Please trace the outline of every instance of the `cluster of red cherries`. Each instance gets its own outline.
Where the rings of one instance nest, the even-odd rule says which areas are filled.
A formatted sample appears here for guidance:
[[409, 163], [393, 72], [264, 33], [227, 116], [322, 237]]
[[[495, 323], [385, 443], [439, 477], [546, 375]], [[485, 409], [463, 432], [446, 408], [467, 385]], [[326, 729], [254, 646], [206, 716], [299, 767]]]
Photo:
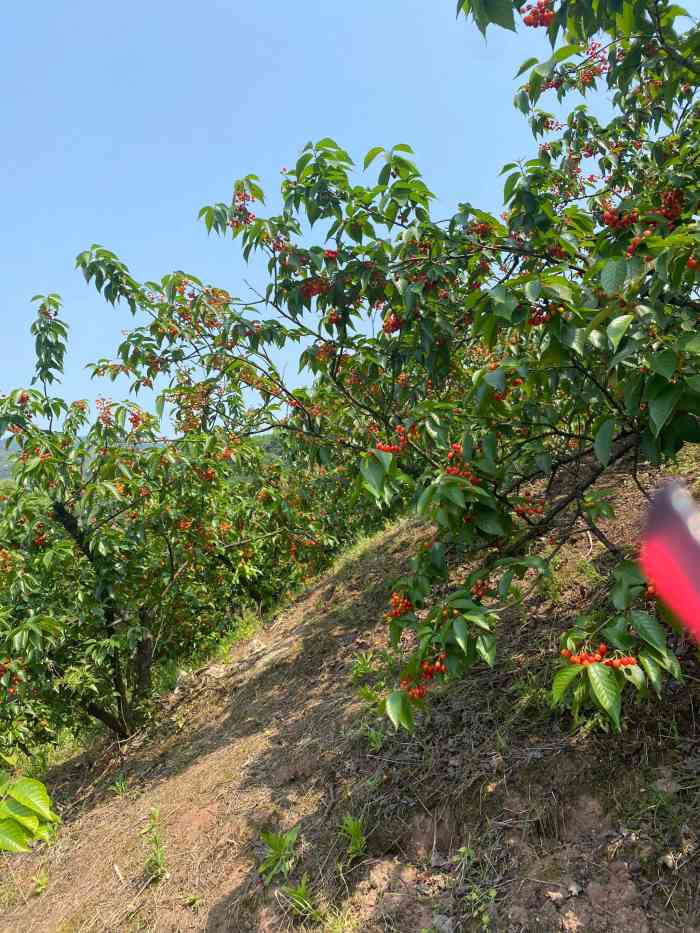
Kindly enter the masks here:
[[480, 600], [488, 593], [490, 586], [489, 582], [483, 581], [477, 581], [470, 589], [471, 594], [475, 599]]
[[393, 444], [381, 442], [376, 444], [376, 449], [380, 451], [395, 454], [402, 453], [408, 442], [407, 430], [402, 426], [400, 425], [394, 430], [398, 437], [398, 442]]
[[391, 596], [391, 610], [386, 613], [386, 618], [389, 619], [399, 618], [404, 615], [412, 611], [413, 605], [411, 601], [406, 597], [394, 591]]
[[538, 500], [538, 504], [534, 501], [531, 493], [524, 493], [525, 502], [515, 507], [515, 514], [522, 517], [532, 515], [543, 515], [545, 510], [543, 502], [545, 500]]
[[[7, 695], [10, 696], [14, 695], [16, 686], [19, 682], [20, 678], [15, 674], [11, 678], [11, 685], [7, 689]], [[4, 661], [0, 663], [0, 679], [4, 676], [8, 670], [8, 666], [11, 662], [6, 658]]]
[[392, 312], [386, 317], [383, 323], [383, 332], [388, 335], [392, 334], [400, 330], [403, 325], [403, 321], [396, 313]]
[[302, 296], [305, 300], [309, 300], [314, 297], [324, 294], [330, 290], [330, 284], [327, 280], [319, 278], [310, 278], [301, 283], [300, 289]]
[[672, 189], [661, 193], [662, 207], [657, 211], [669, 221], [676, 221], [681, 215], [683, 208], [683, 197], [681, 191], [677, 189]]
[[427, 692], [429, 682], [433, 680], [435, 674], [444, 674], [447, 670], [447, 665], [444, 663], [447, 658], [446, 652], [439, 654], [434, 662], [426, 660], [421, 661], [421, 679], [422, 683], [412, 686], [413, 681], [409, 678], [405, 678], [400, 681], [400, 685], [401, 689], [407, 690], [408, 697], [413, 700], [418, 700], [424, 698]]
[[446, 474], [468, 479], [474, 485], [481, 485], [481, 479], [469, 468], [469, 464], [463, 461], [463, 453], [462, 446], [458, 443], [453, 443], [446, 457], [451, 464], [446, 469]]
[[519, 10], [523, 16], [523, 24], [529, 27], [548, 27], [555, 17], [555, 13], [551, 8], [552, 0], [538, 0], [533, 4], [528, 4]]
[[626, 214], [622, 214], [620, 211], [607, 205], [602, 218], [605, 225], [614, 230], [624, 229], [636, 223], [639, 218], [638, 211], [635, 209]]
[[248, 210], [247, 203], [251, 202], [255, 200], [252, 195], [248, 194], [241, 190], [237, 190], [234, 194], [234, 201], [232, 207], [233, 216], [229, 219], [228, 224], [234, 231], [240, 230], [241, 227], [249, 225], [255, 220], [256, 215]]
[[611, 667], [617, 669], [623, 667], [636, 665], [638, 663], [636, 658], [632, 656], [627, 656], [612, 658], [606, 657], [609, 649], [605, 643], [601, 643], [598, 647], [595, 652], [574, 653], [568, 649], [565, 648], [560, 651], [561, 656], [567, 659], [571, 664], [578, 665], [590, 665], [596, 663], [601, 663], [605, 666]]
[[651, 227], [644, 230], [642, 234], [634, 236], [630, 242], [626, 250], [626, 254], [629, 258], [634, 254], [635, 250], [644, 239], [644, 238], [652, 235], [653, 231]]
[[545, 305], [533, 308], [533, 309], [528, 319], [528, 324], [532, 326], [541, 326], [551, 320], [553, 313], [549, 305]]

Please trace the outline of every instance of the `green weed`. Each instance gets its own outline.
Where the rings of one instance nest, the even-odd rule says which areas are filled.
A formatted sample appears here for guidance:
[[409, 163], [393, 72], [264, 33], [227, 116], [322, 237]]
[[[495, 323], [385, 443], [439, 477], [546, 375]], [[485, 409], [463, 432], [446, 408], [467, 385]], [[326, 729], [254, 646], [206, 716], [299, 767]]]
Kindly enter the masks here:
[[269, 885], [276, 876], [281, 875], [286, 879], [294, 866], [297, 857], [294, 850], [299, 834], [299, 827], [295, 827], [285, 833], [264, 832], [260, 835], [266, 846], [266, 852], [260, 866], [260, 873], [265, 883]]
[[166, 845], [159, 825], [160, 813], [157, 808], [152, 808], [149, 814], [147, 827], [145, 831], [148, 848], [148, 853], [145, 865], [145, 871], [151, 881], [161, 881], [168, 873]]
[[367, 840], [364, 831], [363, 820], [348, 814], [345, 817], [341, 826], [341, 833], [347, 841], [346, 854], [349, 864], [359, 858], [365, 853], [367, 846]]
[[281, 890], [283, 895], [289, 899], [290, 905], [294, 913], [303, 918], [316, 922], [321, 921], [321, 913], [314, 904], [313, 895], [310, 887], [308, 874], [305, 873], [299, 883], [294, 886], [283, 886]]

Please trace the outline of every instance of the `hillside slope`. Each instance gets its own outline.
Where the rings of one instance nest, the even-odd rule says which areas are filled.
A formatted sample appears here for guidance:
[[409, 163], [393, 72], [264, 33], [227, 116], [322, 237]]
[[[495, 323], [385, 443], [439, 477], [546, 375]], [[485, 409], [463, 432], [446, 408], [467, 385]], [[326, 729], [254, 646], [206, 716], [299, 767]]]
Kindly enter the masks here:
[[[480, 930], [657, 933], [700, 930], [694, 918], [700, 916], [700, 739], [695, 718], [700, 672], [693, 650], [684, 651], [685, 684], [668, 690], [663, 701], [633, 709], [624, 736], [570, 733], [566, 721], [550, 713], [546, 694], [559, 634], [579, 611], [604, 601], [609, 557], [598, 543], [585, 535], [563, 552], [550, 586], [503, 619], [497, 668], [477, 668], [467, 680], [435, 695], [414, 736], [396, 735], [368, 716], [350, 674], [381, 678], [378, 661], [387, 636], [381, 619], [394, 577], [403, 571], [417, 540], [430, 537], [431, 529], [405, 521], [356, 548], [247, 644], [239, 644], [225, 664], [212, 665], [187, 679], [165, 701], [157, 727], [120, 750], [110, 747], [58, 767], [47, 778], [65, 819], [56, 844], [32, 855], [3, 859], [0, 886], [3, 931], [79, 933], [90, 931], [269, 931], [299, 928], [352, 933]], [[307, 872], [319, 915], [302, 923], [279, 887], [264, 887], [257, 872], [264, 853], [262, 831], [282, 832], [296, 826], [300, 831], [292, 882]], [[642, 498], [628, 476], [618, 474], [619, 518], [604, 527], [618, 545], [632, 547], [638, 538]], [[368, 850], [350, 867], [342, 864], [347, 841], [338, 830], [346, 814], [364, 818]], [[156, 884], [148, 865], [148, 815], [158, 807], [168, 873]], [[352, 664], [364, 652], [364, 669]]]

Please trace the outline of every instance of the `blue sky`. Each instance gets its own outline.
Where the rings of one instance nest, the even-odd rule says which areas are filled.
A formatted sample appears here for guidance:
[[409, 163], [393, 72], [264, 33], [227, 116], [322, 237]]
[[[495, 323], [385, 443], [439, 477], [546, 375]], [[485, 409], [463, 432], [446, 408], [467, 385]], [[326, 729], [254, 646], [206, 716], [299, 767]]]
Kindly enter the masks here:
[[262, 281], [256, 270], [246, 270], [235, 243], [209, 236], [195, 217], [202, 204], [229, 199], [232, 180], [252, 171], [260, 175], [273, 207], [282, 165], [291, 164], [306, 141], [332, 135], [358, 162], [371, 146], [408, 142], [445, 215], [461, 199], [494, 209], [500, 208], [501, 164], [534, 151], [525, 120], [512, 108], [515, 70], [528, 55], [548, 55], [544, 31], [524, 28], [516, 35], [492, 28], [485, 43], [473, 24], [454, 20], [455, 0], [356, 0], [351, 5], [312, 0], [293, 4], [206, 0], [196, 6], [179, 0], [127, 0], [106, 6], [78, 0], [58, 4], [43, 2], [10, 5], [4, 20], [6, 43], [0, 63], [2, 85], [13, 90], [3, 99], [3, 146], [0, 192], [5, 215], [0, 237], [3, 272], [0, 393], [29, 382], [33, 357], [29, 326], [34, 315], [29, 300], [34, 293], [60, 292], [72, 334], [63, 391], [70, 399], [125, 391], [90, 379], [83, 365], [102, 356], [112, 356], [122, 330], [131, 324], [129, 312], [109, 307], [74, 269], [75, 255], [95, 241], [117, 252], [138, 279], [155, 279], [178, 267], [239, 295], [245, 295], [244, 276]]

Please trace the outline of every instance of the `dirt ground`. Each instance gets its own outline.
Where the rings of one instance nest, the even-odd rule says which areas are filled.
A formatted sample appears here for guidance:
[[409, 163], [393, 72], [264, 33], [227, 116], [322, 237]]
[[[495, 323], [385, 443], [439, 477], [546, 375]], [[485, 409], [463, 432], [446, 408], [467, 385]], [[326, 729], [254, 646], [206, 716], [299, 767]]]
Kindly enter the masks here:
[[[431, 528], [404, 521], [352, 551], [250, 642], [236, 646], [228, 660], [190, 675], [165, 699], [157, 725], [122, 747], [105, 746], [58, 766], [46, 777], [64, 821], [56, 842], [27, 856], [5, 856], [0, 863], [0, 930], [27, 933], [80, 933], [110, 931], [278, 933], [293, 929], [346, 933], [457, 933], [470, 930], [659, 933], [700, 931], [700, 736], [695, 723], [700, 669], [694, 649], [679, 643], [686, 683], [668, 687], [662, 702], [648, 701], [631, 710], [622, 735], [570, 731], [570, 723], [548, 708], [547, 693], [560, 633], [580, 612], [605, 602], [610, 554], [586, 532], [561, 552], [551, 585], [502, 618], [497, 667], [478, 666], [463, 682], [435, 693], [414, 735], [398, 734], [370, 716], [358, 693], [356, 658], [363, 652], [371, 669], [386, 646], [385, 611], [393, 579], [404, 571], [417, 541], [431, 537]], [[263, 885], [258, 869], [264, 854], [262, 831], [282, 832], [298, 826], [297, 860], [289, 884], [307, 875], [318, 914], [299, 919], [280, 885]], [[618, 517], [601, 525], [615, 545], [633, 549], [638, 539], [644, 498], [628, 475], [615, 477]], [[348, 867], [340, 824], [347, 813], [363, 819], [368, 843], [364, 855]], [[157, 807], [165, 856], [165, 877], [156, 883], [148, 866], [148, 816]], [[453, 581], [465, 572], [455, 565]]]

